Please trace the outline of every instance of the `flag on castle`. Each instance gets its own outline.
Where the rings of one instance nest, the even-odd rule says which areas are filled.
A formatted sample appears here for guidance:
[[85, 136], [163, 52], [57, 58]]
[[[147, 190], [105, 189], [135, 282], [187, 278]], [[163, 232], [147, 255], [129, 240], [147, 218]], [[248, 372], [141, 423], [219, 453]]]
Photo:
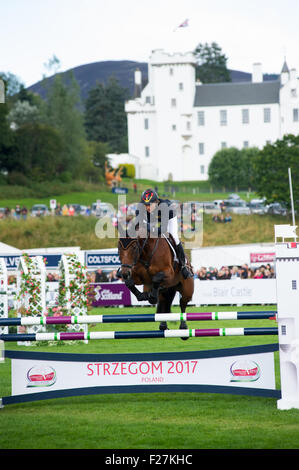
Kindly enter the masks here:
[[179, 28], [184, 28], [189, 26], [189, 19], [187, 19], [178, 26], [173, 30], [175, 31]]

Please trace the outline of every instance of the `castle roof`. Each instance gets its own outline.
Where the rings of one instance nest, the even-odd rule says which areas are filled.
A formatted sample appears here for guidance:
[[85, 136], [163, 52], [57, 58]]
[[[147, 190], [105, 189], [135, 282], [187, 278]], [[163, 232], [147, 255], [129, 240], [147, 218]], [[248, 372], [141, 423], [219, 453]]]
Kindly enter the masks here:
[[255, 82], [239, 82], [241, 83], [232, 82], [209, 84], [202, 84], [196, 85], [196, 90], [194, 104], [195, 107], [217, 106], [240, 105], [265, 104], [278, 103], [279, 101], [280, 79], [275, 81]]

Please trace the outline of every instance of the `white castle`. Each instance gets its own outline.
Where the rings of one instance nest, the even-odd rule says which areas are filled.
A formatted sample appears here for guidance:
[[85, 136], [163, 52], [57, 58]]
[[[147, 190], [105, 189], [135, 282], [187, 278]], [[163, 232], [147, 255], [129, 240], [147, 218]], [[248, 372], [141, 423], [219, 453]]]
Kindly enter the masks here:
[[195, 55], [191, 52], [169, 54], [162, 49], [152, 51], [148, 66], [148, 83], [142, 90], [142, 79], [140, 70], [135, 71], [135, 99], [126, 102], [125, 107], [128, 123], [128, 135], [129, 155], [111, 156], [112, 166], [129, 161], [135, 165], [137, 178], [150, 179], [158, 181], [172, 180], [176, 181], [199, 180], [207, 180], [209, 163], [216, 152], [221, 149], [234, 146], [238, 148], [251, 147], [263, 148], [266, 143], [273, 143], [288, 133], [299, 134], [299, 104], [298, 81], [295, 68], [290, 71], [285, 61], [278, 81], [263, 81], [262, 65], [258, 63], [253, 65], [252, 82], [234, 82], [211, 84], [203, 84], [196, 80], [195, 65]]

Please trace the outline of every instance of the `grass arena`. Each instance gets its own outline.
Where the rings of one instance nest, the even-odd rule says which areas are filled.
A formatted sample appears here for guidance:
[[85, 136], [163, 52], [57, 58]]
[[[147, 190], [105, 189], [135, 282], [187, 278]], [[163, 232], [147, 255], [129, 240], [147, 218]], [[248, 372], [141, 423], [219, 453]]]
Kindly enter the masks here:
[[[280, 371], [281, 361], [280, 342], [279, 305], [252, 306], [189, 307], [185, 318], [193, 323], [191, 331], [206, 331], [184, 341], [180, 340], [183, 334], [190, 335], [190, 331], [176, 330], [180, 315], [178, 306], [173, 308], [173, 316], [169, 318], [169, 330], [159, 332], [154, 306], [121, 309], [105, 308], [104, 312], [97, 309], [91, 310], [88, 322], [89, 338], [80, 332], [80, 339], [89, 340], [94, 335], [102, 341], [55, 341], [54, 334], [71, 335], [67, 340], [77, 339], [77, 333], [31, 333], [31, 335], [51, 334], [44, 345], [42, 337], [18, 338], [32, 343], [24, 348], [15, 341], [3, 342], [6, 358], [0, 365], [0, 397], [11, 396], [11, 375], [21, 362], [31, 361], [30, 354], [40, 354], [41, 358], [53, 360], [57, 353], [77, 375], [77, 365], [68, 360], [70, 354], [77, 357], [79, 365], [86, 356], [85, 375], [96, 380], [105, 376], [110, 380], [106, 389], [90, 390], [89, 394], [74, 388], [64, 394], [57, 390], [57, 396], [50, 396], [51, 381], [56, 379], [52, 370], [31, 370], [26, 376], [30, 384], [27, 401], [4, 404], [0, 412], [1, 427], [5, 431], [1, 434], [0, 449], [31, 449], [34, 441], [34, 448], [48, 449], [298, 449], [299, 438], [298, 409], [293, 407], [285, 410], [278, 409], [277, 403], [282, 385]], [[239, 356], [241, 348], [261, 347], [265, 347], [256, 354], [274, 354], [275, 383], [272, 392], [262, 394], [259, 388], [252, 389], [255, 393], [248, 395], [244, 393], [250, 383], [257, 383], [263, 374], [262, 366], [255, 360], [245, 367]], [[232, 387], [224, 390], [224, 385], [193, 384], [193, 379], [202, 368], [204, 360], [213, 361], [206, 367], [213, 380], [220, 373], [215, 365], [223, 355], [230, 368]], [[49, 380], [45, 399], [31, 400], [33, 393], [40, 396], [45, 392], [37, 392], [37, 383]], [[126, 341], [115, 340], [115, 323], [121, 323]], [[135, 379], [138, 374], [140, 378], [139, 390], [135, 382], [120, 385], [119, 378], [131, 376]], [[61, 325], [76, 323], [73, 315], [56, 320]], [[144, 321], [155, 338], [144, 337]], [[44, 321], [39, 318], [41, 327], [53, 328], [47, 317]], [[22, 326], [22, 318], [13, 318], [14, 327]], [[165, 341], [164, 333], [177, 331], [172, 338], [171, 332]], [[174, 376], [177, 382], [162, 382]], [[215, 321], [225, 323], [215, 329]], [[30, 317], [26, 317], [25, 323], [30, 324]], [[237, 353], [238, 360], [232, 360]], [[68, 428], [71, 419], [72, 429]]]

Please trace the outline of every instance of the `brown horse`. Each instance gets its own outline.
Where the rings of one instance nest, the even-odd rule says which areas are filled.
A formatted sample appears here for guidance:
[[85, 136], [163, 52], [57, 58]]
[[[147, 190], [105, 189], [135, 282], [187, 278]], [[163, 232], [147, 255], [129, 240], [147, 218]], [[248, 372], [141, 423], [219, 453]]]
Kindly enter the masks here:
[[[157, 304], [156, 313], [170, 313], [173, 300], [177, 291], [181, 294], [180, 303], [181, 312], [184, 313], [188, 304], [192, 298], [194, 290], [194, 281], [193, 276], [185, 280], [181, 274], [179, 264], [175, 261], [173, 251], [165, 237], [157, 238], [142, 238], [138, 236], [137, 238], [120, 238], [118, 245], [119, 254], [121, 262], [120, 274], [126, 285], [136, 297], [138, 301], [148, 300], [151, 304]], [[167, 322], [161, 322], [159, 328], [163, 330], [167, 329]], [[186, 329], [187, 325], [185, 321], [181, 321], [180, 325], [180, 329]], [[144, 285], [143, 292], [140, 292], [135, 285]]]

